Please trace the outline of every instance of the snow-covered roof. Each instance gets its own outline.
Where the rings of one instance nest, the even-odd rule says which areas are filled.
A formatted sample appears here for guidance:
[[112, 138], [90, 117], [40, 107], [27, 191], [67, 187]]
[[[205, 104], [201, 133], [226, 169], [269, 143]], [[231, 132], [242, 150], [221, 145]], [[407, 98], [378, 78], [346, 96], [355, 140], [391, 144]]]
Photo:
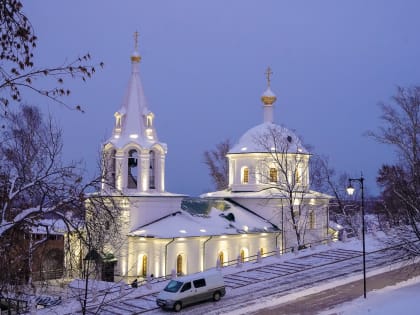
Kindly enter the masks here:
[[138, 228], [129, 234], [135, 236], [166, 238], [174, 238], [219, 235], [226, 235], [252, 233], [257, 233], [272, 232], [276, 230], [270, 222], [259, 217], [247, 211], [234, 206], [226, 210], [220, 210], [213, 207], [206, 215], [193, 215], [186, 211], [180, 210], [174, 213], [147, 225]]
[[43, 219], [36, 222], [35, 221], [35, 225], [31, 227], [31, 233], [34, 234], [47, 234], [47, 230], [48, 230], [48, 234], [56, 235], [60, 235], [64, 234], [67, 230], [67, 226], [66, 225], [62, 219]]
[[[266, 189], [263, 189], [259, 191], [232, 192], [231, 190], [224, 190], [206, 193], [199, 196], [202, 198], [246, 198], [253, 199], [258, 198], [256, 199], [262, 198], [267, 199], [282, 198], [288, 198], [288, 192], [275, 188], [270, 188]], [[303, 193], [303, 199], [331, 199], [332, 196], [319, 192], [310, 190]]]
[[271, 123], [265, 122], [252, 128], [243, 134], [238, 143], [234, 145], [228, 153], [229, 154], [260, 153], [266, 153], [270, 151], [275, 151], [281, 153], [297, 153], [308, 154], [308, 151], [305, 149], [300, 140], [294, 132], [286, 128], [286, 127]]

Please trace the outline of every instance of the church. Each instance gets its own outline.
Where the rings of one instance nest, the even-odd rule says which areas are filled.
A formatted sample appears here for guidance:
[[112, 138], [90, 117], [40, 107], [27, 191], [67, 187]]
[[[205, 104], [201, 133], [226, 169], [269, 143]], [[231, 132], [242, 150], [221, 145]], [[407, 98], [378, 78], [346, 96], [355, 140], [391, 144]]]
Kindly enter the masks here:
[[154, 122], [156, 117], [149, 107], [142, 84], [140, 73], [140, 57], [137, 47], [131, 56], [131, 72], [127, 89], [120, 108], [115, 113], [115, 123], [112, 134], [103, 146], [103, 156], [106, 161], [105, 181], [111, 185], [102, 185], [101, 195], [119, 198], [122, 194], [127, 201], [122, 206], [121, 219], [124, 223], [121, 233], [124, 240], [122, 247], [114, 248], [108, 245], [108, 250], [116, 257], [115, 276], [127, 280], [153, 275], [157, 277], [172, 274], [189, 274], [218, 266], [222, 267], [237, 260], [246, 261], [252, 256], [265, 256], [289, 247], [304, 247], [307, 243], [327, 239], [329, 196], [309, 189], [309, 160], [311, 155], [302, 145], [298, 137], [290, 130], [273, 122], [276, 97], [270, 87], [271, 70], [267, 69], [267, 88], [262, 97], [262, 123], [248, 130], [230, 150], [227, 156], [229, 167], [229, 184], [227, 189], [204, 194], [198, 199], [189, 199], [184, 195], [167, 192], [165, 188], [165, 162], [168, 145], [160, 141]]

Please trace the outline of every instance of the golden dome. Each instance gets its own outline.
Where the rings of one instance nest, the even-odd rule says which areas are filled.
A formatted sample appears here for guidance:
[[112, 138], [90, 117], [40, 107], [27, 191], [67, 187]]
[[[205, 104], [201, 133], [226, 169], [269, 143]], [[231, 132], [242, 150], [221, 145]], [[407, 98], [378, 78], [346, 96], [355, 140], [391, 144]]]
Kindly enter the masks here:
[[263, 95], [261, 98], [261, 99], [265, 106], [266, 105], [272, 105], [276, 100], [277, 99], [276, 96], [272, 95], [272, 96], [267, 95]]
[[139, 63], [141, 60], [141, 56], [136, 52], [134, 52], [131, 57], [131, 61], [134, 63]]

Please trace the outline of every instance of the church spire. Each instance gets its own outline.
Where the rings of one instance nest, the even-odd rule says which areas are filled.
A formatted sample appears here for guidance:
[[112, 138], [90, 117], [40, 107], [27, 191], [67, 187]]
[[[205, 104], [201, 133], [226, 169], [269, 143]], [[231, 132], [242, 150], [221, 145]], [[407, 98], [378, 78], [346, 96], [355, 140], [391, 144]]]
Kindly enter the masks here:
[[148, 108], [148, 103], [145, 96], [143, 87], [140, 76], [139, 65], [141, 57], [138, 51], [138, 42], [139, 34], [136, 30], [134, 34], [134, 51], [131, 55], [132, 70], [125, 96], [123, 100], [121, 108], [114, 115], [116, 120], [113, 135], [114, 140], [119, 139], [118, 141], [122, 143], [134, 142], [144, 147], [152, 145], [158, 141], [155, 129], [153, 123], [154, 115]]
[[267, 81], [267, 87], [265, 91], [261, 97], [262, 103], [263, 101], [264, 121], [266, 123], [273, 123], [273, 105], [277, 98], [271, 89], [271, 76], [273, 73], [270, 67], [268, 67], [265, 73]]
[[106, 181], [114, 185], [118, 190], [129, 192], [132, 194], [150, 193], [157, 194], [165, 192], [165, 159], [167, 148], [165, 143], [159, 142], [154, 124], [154, 114], [149, 110], [142, 83], [139, 69], [141, 57], [138, 51], [138, 32], [134, 32], [134, 51], [131, 55], [131, 72], [124, 98], [118, 111], [114, 114], [115, 118], [115, 124], [112, 136], [104, 146], [104, 155], [107, 159], [105, 172], [107, 177]]

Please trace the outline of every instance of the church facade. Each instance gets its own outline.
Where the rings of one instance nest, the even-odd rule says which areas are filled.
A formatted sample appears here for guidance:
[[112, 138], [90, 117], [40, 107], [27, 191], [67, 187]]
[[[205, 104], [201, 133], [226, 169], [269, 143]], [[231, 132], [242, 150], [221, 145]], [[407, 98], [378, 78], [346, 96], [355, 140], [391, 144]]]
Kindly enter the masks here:
[[167, 192], [165, 188], [165, 162], [168, 146], [159, 140], [154, 124], [155, 115], [150, 111], [140, 77], [140, 57], [137, 48], [131, 56], [131, 73], [126, 93], [121, 106], [115, 114], [115, 123], [112, 135], [103, 146], [104, 168], [104, 183], [100, 194], [121, 199], [122, 243], [119, 247], [109, 245], [107, 249], [117, 258], [115, 275], [127, 280], [152, 275], [156, 277], [173, 273], [188, 274], [201, 271], [239, 259], [243, 261], [254, 255], [265, 255], [290, 247], [327, 238], [329, 196], [309, 190], [309, 154], [294, 133], [273, 123], [275, 95], [270, 88], [270, 78], [268, 73], [268, 87], [262, 96], [264, 120], [262, 124], [250, 129], [228, 153], [229, 167], [229, 186], [226, 190], [213, 192], [202, 195], [200, 200], [190, 200], [184, 195]]

